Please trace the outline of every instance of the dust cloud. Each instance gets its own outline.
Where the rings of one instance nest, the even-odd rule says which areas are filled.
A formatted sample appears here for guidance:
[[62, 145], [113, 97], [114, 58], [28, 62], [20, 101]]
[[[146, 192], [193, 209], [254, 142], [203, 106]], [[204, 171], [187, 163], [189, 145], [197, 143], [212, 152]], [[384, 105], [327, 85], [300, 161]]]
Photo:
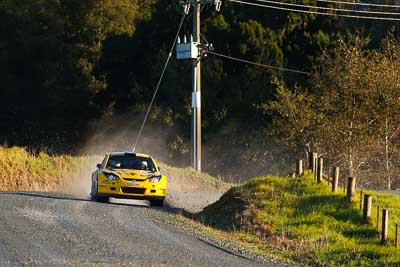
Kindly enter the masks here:
[[101, 161], [101, 156], [88, 156], [81, 160], [81, 161], [77, 167], [76, 175], [74, 175], [71, 179], [67, 179], [68, 183], [64, 186], [59, 191], [74, 195], [85, 198], [89, 197], [91, 186], [91, 179], [92, 173], [96, 168], [96, 164]]
[[262, 131], [252, 129], [257, 129], [260, 127], [252, 127], [252, 121], [247, 126], [235, 120], [229, 120], [219, 130], [207, 138], [207, 142], [203, 144], [203, 167], [207, 172], [216, 177], [220, 177], [227, 182], [240, 183], [244, 182], [252, 178], [269, 175], [286, 175], [293, 170], [287, 168], [289, 167], [296, 157], [293, 150], [277, 142], [275, 137], [266, 130]]
[[[100, 120], [91, 123], [90, 130], [85, 142], [79, 152], [82, 154], [97, 155], [103, 155], [108, 152], [117, 151], [132, 151], [144, 116], [143, 114], [139, 115], [129, 112], [121, 115], [117, 115], [107, 116]], [[141, 152], [152, 155], [161, 161], [166, 161], [170, 158], [168, 150], [168, 140], [174, 133], [171, 127], [156, 126], [155, 124], [147, 123], [145, 127], [141, 138], [135, 152]]]
[[[232, 119], [217, 131], [206, 136], [203, 140], [203, 171], [229, 183], [240, 183], [257, 176], [274, 175], [287, 175], [292, 170], [287, 170], [287, 163], [292, 161], [295, 156], [291, 150], [275, 142], [264, 133], [252, 131], [250, 127], [241, 125]], [[91, 123], [90, 130], [85, 141], [78, 152], [82, 155], [88, 155], [89, 160], [82, 167], [78, 178], [74, 179], [69, 188], [70, 193], [88, 197], [90, 190], [92, 172], [96, 169], [96, 164], [100, 163], [105, 153], [115, 151], [132, 151], [144, 115], [131, 112], [119, 115], [109, 115]], [[190, 163], [190, 154], [178, 155], [171, 152], [170, 142], [178, 137], [178, 130], [171, 126], [165, 126], [165, 124], [150, 123], [145, 126], [142, 137], [136, 151], [152, 155], [159, 162], [166, 163], [173, 166], [187, 167]], [[171, 174], [169, 169], [166, 174], [177, 176], [174, 170]], [[176, 181], [175, 186], [179, 187], [180, 182]]]
[[[91, 184], [91, 178], [92, 174], [96, 169], [96, 164], [100, 163], [106, 153], [117, 151], [132, 151], [141, 125], [144, 114], [140, 114], [130, 112], [120, 115], [109, 115], [90, 123], [90, 129], [85, 140], [77, 152], [80, 155], [84, 155], [81, 163], [77, 167], [79, 168], [78, 175], [72, 178], [70, 183], [65, 187], [68, 193], [83, 197], [89, 196]], [[157, 161], [164, 162], [168, 162], [171, 157], [168, 148], [168, 140], [174, 137], [174, 130], [169, 127], [162, 127], [150, 123], [145, 126], [140, 142], [136, 148], [136, 152], [141, 152], [152, 155]]]

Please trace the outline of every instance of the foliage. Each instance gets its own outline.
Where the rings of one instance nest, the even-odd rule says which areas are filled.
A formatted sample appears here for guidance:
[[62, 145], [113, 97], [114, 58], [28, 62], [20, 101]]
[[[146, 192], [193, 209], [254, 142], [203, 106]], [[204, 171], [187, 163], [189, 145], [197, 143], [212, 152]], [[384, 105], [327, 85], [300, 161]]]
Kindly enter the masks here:
[[0, 86], [1, 116], [0, 134], [2, 141], [11, 144], [18, 143], [34, 147], [49, 143], [60, 149], [69, 150], [73, 147], [72, 143], [77, 142], [82, 128], [86, 127], [86, 122], [98, 113], [93, 101], [98, 91], [108, 88], [104, 77], [95, 75], [103, 41], [110, 35], [132, 35], [134, 31], [134, 22], [138, 14], [136, 1], [116, 1], [112, 0], [96, 1], [61, 1], [53, 0], [17, 1], [11, 0], [0, 3], [0, 69], [3, 79]]
[[[0, 142], [38, 149], [42, 146], [49, 147], [58, 152], [75, 152], [88, 132], [88, 127], [103, 116], [116, 115], [135, 109], [137, 118], [149, 102], [166, 58], [180, 18], [180, 11], [176, 1], [144, 0], [32, 0], [5, 0], [0, 3], [0, 70], [3, 78], [0, 87]], [[218, 52], [263, 64], [309, 71], [324, 64], [320, 59], [322, 53], [339, 45], [338, 37], [345, 32], [362, 33], [372, 36], [367, 48], [376, 48], [393, 25], [395, 36], [397, 24], [390, 22], [373, 22], [366, 20], [354, 20], [264, 9], [227, 2], [219, 13], [205, 6], [202, 13], [202, 24], [203, 42], [210, 41]], [[275, 112], [266, 112], [264, 105], [280, 97], [284, 87], [297, 88], [294, 97], [301, 98], [303, 94], [299, 88], [317, 88], [307, 76], [271, 69], [267, 69], [219, 58], [209, 54], [202, 62], [202, 102], [204, 106], [202, 116], [204, 140], [206, 154], [210, 156], [205, 163], [205, 169], [238, 177], [237, 169], [224, 167], [218, 158], [220, 153], [226, 153], [226, 147], [234, 147], [246, 153], [246, 159], [253, 158], [269, 161], [272, 147], [277, 143], [268, 133], [277, 129], [271, 129], [271, 120], [277, 122]], [[176, 159], [186, 156], [190, 141], [191, 97], [191, 63], [172, 58], [155, 103], [161, 116], [168, 117], [162, 124], [176, 129], [176, 137], [167, 139]], [[310, 113], [301, 119], [311, 130], [323, 114]], [[292, 135], [311, 146], [316, 145], [307, 132], [297, 134], [292, 127]], [[190, 13], [184, 24], [182, 34], [190, 35], [192, 31]], [[392, 129], [396, 122], [388, 120], [388, 128]], [[216, 142], [222, 135], [227, 142]], [[305, 5], [317, 2], [302, 0]], [[379, 156], [387, 159], [387, 152]], [[248, 169], [254, 170], [258, 166], [254, 165]], [[232, 129], [226, 129], [233, 124]]]
[[393, 163], [394, 159], [399, 155], [397, 138], [398, 134], [399, 113], [398, 102], [400, 98], [398, 79], [400, 74], [398, 70], [400, 46], [391, 34], [383, 43], [381, 50], [366, 49], [369, 40], [350, 35], [346, 41], [342, 36], [338, 41], [338, 47], [324, 54], [320, 60], [320, 66], [315, 70], [312, 80], [314, 85], [312, 89], [306, 90], [299, 88], [294, 92], [284, 87], [279, 90], [275, 101], [262, 105], [261, 109], [274, 113], [276, 129], [284, 135], [286, 141], [293, 145], [307, 147], [307, 152], [311, 149], [318, 151], [335, 164], [340, 164], [347, 174], [359, 176], [361, 184], [374, 182], [372, 173], [383, 172], [390, 189], [396, 167]]

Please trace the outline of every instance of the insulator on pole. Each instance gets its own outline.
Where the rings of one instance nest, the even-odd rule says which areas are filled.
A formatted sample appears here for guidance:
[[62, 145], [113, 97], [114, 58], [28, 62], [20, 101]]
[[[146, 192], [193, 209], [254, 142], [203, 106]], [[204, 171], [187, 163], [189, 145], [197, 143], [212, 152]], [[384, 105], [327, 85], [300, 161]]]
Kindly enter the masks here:
[[218, 13], [220, 11], [221, 5], [222, 4], [221, 0], [216, 0], [215, 3], [215, 9]]
[[178, 35], [177, 43], [180, 44], [181, 42], [180, 37]]
[[190, 42], [193, 42], [193, 35], [190, 35]]
[[186, 35], [184, 35], [183, 42], [183, 43], [187, 43], [187, 39]]

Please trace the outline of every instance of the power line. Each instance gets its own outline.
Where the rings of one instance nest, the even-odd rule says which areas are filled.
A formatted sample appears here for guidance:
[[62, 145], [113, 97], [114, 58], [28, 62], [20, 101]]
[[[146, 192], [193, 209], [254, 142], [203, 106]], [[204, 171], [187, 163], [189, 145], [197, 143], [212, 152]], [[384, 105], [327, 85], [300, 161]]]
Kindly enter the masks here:
[[158, 92], [161, 83], [170, 60], [172, 56], [172, 53], [177, 41], [180, 32], [186, 16], [186, 13], [184, 12], [180, 21], [177, 33], [174, 39], [166, 61], [160, 77], [148, 108], [144, 119], [142, 124], [138, 135], [134, 146], [133, 151], [135, 151], [137, 146], [139, 142], [145, 125], [149, 115], [156, 96]]
[[218, 53], [211, 51], [207, 51], [207, 54], [210, 54], [224, 58], [236, 61], [253, 65], [270, 69], [280, 70], [283, 71], [296, 73], [300, 74], [309, 75], [310, 73], [298, 70], [285, 68], [269, 65], [259, 63], [237, 58], [219, 53]]
[[396, 8], [400, 8], [400, 6], [399, 5], [395, 5], [379, 4], [365, 3], [347, 2], [343, 1], [327, 0], [315, 0], [318, 2], [333, 3], [337, 4], [354, 5], [364, 6], [377, 7], [383, 7]]
[[237, 0], [228, 0], [226, 1], [237, 3], [254, 6], [262, 7], [272, 9], [280, 10], [297, 12], [304, 13], [320, 15], [333, 16], [343, 17], [352, 18], [367, 19], [378, 20], [399, 21], [400, 21], [400, 18], [382, 17], [362, 16], [353, 15], [341, 14], [330, 13], [314, 11], [306, 10], [302, 10], [289, 8], [273, 6], [254, 3]]
[[363, 13], [371, 14], [390, 15], [400, 15], [400, 13], [398, 12], [390, 12], [376, 11], [356, 10], [337, 8], [325, 7], [315, 6], [300, 4], [288, 3], [284, 2], [280, 2], [265, 0], [256, 0], [254, 1], [275, 4], [286, 6], [291, 6], [305, 8], [319, 9], [323, 10], [334, 11], [344, 12]]

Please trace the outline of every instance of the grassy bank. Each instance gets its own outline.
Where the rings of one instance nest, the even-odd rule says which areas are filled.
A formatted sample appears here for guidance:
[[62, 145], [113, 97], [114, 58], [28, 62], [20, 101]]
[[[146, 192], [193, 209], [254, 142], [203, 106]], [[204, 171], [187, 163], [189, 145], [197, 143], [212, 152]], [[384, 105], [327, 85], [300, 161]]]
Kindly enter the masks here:
[[[299, 179], [272, 177], [254, 179], [241, 186], [230, 189], [219, 201], [209, 206], [196, 216], [199, 221], [210, 227], [207, 231], [212, 231], [222, 238], [234, 240], [263, 254], [276, 256], [316, 266], [383, 266], [387, 265], [400, 266], [400, 252], [393, 245], [395, 223], [400, 223], [400, 205], [398, 196], [379, 194], [374, 194], [373, 200], [374, 204], [372, 222], [364, 225], [358, 202], [348, 205], [345, 201], [344, 192], [332, 193], [330, 187], [326, 184], [317, 184], [311, 176], [305, 176]], [[378, 236], [375, 223], [376, 215], [376, 203], [382, 208], [390, 208], [390, 223], [389, 244], [382, 245]]]

